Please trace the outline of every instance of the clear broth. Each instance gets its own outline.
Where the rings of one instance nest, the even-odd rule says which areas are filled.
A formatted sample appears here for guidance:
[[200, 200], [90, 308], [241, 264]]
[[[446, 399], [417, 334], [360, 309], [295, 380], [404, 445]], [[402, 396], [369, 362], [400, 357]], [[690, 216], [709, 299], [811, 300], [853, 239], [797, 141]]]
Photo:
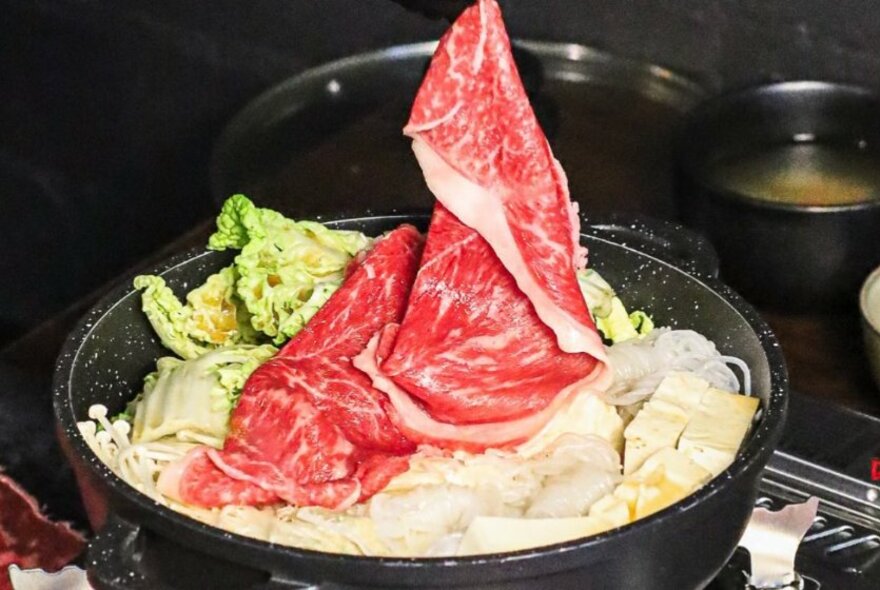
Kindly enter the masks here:
[[711, 164], [707, 171], [712, 182], [739, 194], [773, 202], [813, 206], [833, 206], [866, 202], [880, 197], [880, 153], [854, 145], [839, 145], [808, 142], [785, 144], [756, 149], [748, 153], [720, 158]]

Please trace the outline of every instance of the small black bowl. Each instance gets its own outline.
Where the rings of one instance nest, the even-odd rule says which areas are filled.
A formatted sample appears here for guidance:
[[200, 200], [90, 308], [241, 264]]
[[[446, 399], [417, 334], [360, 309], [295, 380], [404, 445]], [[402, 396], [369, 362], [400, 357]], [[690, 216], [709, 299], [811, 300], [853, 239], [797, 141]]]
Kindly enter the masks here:
[[679, 216], [685, 223], [706, 234], [720, 255], [722, 277], [754, 304], [791, 311], [826, 310], [855, 305], [857, 289], [871, 269], [880, 263], [880, 194], [874, 194], [858, 202], [834, 205], [814, 205], [766, 200], [734, 190], [711, 172], [721, 158], [742, 156], [772, 147], [795, 143], [866, 150], [880, 150], [880, 101], [870, 91], [857, 87], [823, 82], [797, 81], [758, 86], [712, 99], [692, 112], [683, 131], [677, 159]]

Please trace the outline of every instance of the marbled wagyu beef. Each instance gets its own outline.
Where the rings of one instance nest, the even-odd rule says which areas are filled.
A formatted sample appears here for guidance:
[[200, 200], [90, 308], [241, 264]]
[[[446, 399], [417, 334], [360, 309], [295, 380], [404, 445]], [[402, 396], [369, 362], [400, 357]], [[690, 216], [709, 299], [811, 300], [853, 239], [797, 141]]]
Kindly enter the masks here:
[[405, 133], [413, 138], [413, 148], [429, 186], [438, 200], [428, 237], [426, 251], [402, 325], [389, 327], [356, 361], [389, 396], [395, 407], [398, 426], [415, 441], [476, 450], [520, 442], [533, 434], [575, 393], [604, 386], [608, 376], [604, 349], [577, 284], [575, 271], [585, 263], [586, 253], [579, 244], [579, 224], [576, 210], [569, 198], [566, 179], [534, 115], [516, 69], [499, 7], [494, 0], [483, 0], [465, 11], [442, 39], [418, 94]]
[[351, 365], [351, 357], [362, 350], [371, 336], [384, 325], [401, 319], [421, 253], [422, 238], [414, 227], [402, 226], [380, 239], [363, 260], [356, 261], [345, 282], [298, 335], [288, 342], [278, 355], [257, 369], [246, 384], [240, 400], [231, 417], [230, 432], [221, 451], [203, 447], [191, 451], [183, 461], [164, 470], [158, 484], [163, 493], [194, 505], [265, 504], [283, 501], [298, 505], [318, 505], [340, 510], [379, 491], [395, 475], [405, 470], [415, 445], [402, 435], [389, 419], [387, 396], [374, 389], [365, 375]]

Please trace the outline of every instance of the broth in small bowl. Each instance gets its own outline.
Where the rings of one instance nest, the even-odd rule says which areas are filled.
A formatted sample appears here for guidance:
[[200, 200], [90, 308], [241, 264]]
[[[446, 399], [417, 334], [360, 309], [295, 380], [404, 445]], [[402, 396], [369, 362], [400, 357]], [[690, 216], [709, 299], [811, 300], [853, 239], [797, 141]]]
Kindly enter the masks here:
[[678, 207], [682, 221], [707, 235], [719, 253], [722, 276], [754, 303], [786, 311], [823, 310], [853, 306], [861, 281], [880, 261], [880, 102], [871, 92], [857, 87], [820, 82], [789, 82], [756, 87], [716, 98], [696, 109], [688, 120], [678, 158]]
[[744, 154], [721, 157], [707, 165], [706, 177], [712, 183], [744, 196], [774, 203], [813, 207], [853, 205], [867, 202], [880, 198], [880, 151], [861, 142], [835, 144], [801, 140], [754, 149]]

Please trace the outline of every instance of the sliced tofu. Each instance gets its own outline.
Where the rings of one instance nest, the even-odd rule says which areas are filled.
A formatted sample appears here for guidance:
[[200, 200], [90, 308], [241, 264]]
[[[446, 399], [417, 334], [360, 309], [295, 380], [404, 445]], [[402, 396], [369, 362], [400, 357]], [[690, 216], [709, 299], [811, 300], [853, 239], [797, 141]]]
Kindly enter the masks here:
[[[564, 518], [536, 518], [476, 517], [463, 535], [458, 554], [465, 555], [513, 551], [563, 542], [592, 535], [624, 525], [659, 511], [687, 497], [728, 466], [735, 456], [750, 427], [759, 403], [757, 399], [712, 388], [706, 381], [690, 373], [672, 372], [663, 380], [655, 393], [624, 431], [625, 448], [624, 479], [613, 492], [594, 503], [586, 517]], [[594, 433], [612, 441], [622, 424], [614, 420], [605, 404], [592, 395], [572, 404], [567, 413], [559, 415], [541, 433], [517, 450], [528, 457], [544, 448], [564, 432]]]
[[709, 388], [709, 383], [691, 373], [673, 372], [665, 377], [654, 394], [625, 429], [624, 474], [630, 474], [639, 469], [646, 460], [663, 448], [676, 446], [691, 417], [696, 411], [704, 394]]
[[589, 511], [589, 516], [602, 521], [607, 524], [608, 529], [615, 528], [630, 523], [632, 519], [629, 506], [622, 498], [618, 497], [612, 493], [605, 496], [593, 504]]
[[[635, 472], [625, 477], [624, 481], [613, 491], [613, 496], [624, 503], [628, 507], [630, 522], [642, 518], [660, 510], [686, 497], [711, 479], [712, 474], [674, 448], [666, 447], [654, 454]], [[591, 508], [590, 515], [594, 514]]]
[[710, 387], [709, 383], [695, 374], [688, 372], [670, 372], [661, 382], [655, 392], [647, 403], [658, 402], [666, 402], [677, 406], [683, 410], [690, 412], [699, 405], [703, 395]]
[[556, 518], [540, 518], [536, 519], [480, 516], [473, 520], [463, 536], [458, 551], [458, 555], [470, 555], [514, 551], [564, 542], [596, 534], [609, 528], [604, 520], [590, 517]]
[[711, 388], [704, 395], [696, 412], [687, 425], [678, 443], [679, 450], [714, 475], [718, 475], [732, 463], [740, 447], [750, 428], [759, 405], [759, 399]]

